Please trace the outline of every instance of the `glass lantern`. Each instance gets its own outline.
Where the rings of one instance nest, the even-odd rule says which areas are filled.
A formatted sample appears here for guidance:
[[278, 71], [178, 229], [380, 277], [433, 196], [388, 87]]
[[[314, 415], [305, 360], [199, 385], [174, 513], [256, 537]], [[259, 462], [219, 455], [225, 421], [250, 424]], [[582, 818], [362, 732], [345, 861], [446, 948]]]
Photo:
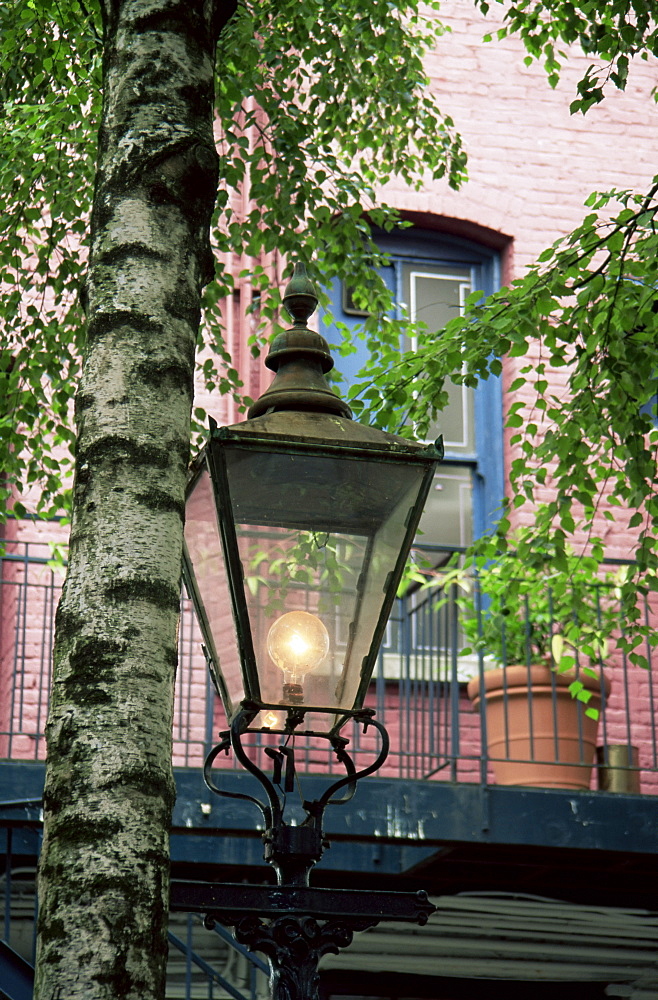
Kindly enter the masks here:
[[285, 410], [267, 413], [229, 428], [212, 428], [210, 439], [196, 465], [188, 494], [185, 536], [185, 575], [204, 637], [209, 666], [230, 723], [245, 699], [259, 707], [253, 726], [283, 732], [289, 709], [303, 710], [307, 729], [328, 732], [362, 707], [389, 614], [439, 457], [437, 447], [418, 445], [335, 414]]

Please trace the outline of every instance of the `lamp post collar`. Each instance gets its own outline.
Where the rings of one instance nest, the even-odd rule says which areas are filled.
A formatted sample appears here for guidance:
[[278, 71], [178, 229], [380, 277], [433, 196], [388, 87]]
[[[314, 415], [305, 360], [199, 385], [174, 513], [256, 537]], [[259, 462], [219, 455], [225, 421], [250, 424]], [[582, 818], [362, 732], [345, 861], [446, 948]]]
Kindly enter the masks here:
[[281, 410], [298, 410], [332, 414], [348, 418], [352, 416], [350, 408], [334, 391], [324, 377], [334, 366], [328, 343], [320, 334], [309, 329], [307, 323], [318, 304], [318, 297], [303, 263], [296, 263], [283, 297], [283, 303], [294, 322], [294, 326], [278, 334], [272, 342], [265, 364], [276, 373], [273, 382], [248, 411], [249, 418]]

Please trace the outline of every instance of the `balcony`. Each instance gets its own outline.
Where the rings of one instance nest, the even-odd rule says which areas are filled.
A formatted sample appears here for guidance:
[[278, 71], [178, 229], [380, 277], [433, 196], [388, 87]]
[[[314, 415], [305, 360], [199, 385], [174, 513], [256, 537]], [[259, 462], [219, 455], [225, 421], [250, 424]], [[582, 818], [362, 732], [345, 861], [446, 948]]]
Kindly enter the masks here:
[[[509, 977], [510, 961], [521, 977], [554, 980], [558, 971], [584, 983], [601, 975], [600, 957], [581, 969], [579, 938], [561, 925], [582, 921], [583, 942], [597, 920], [602, 934], [610, 921], [632, 922], [638, 955], [617, 955], [606, 974], [609, 982], [627, 983], [636, 964], [647, 977], [655, 964], [642, 956], [654, 953], [655, 918], [644, 912], [655, 908], [655, 857], [658, 852], [658, 663], [644, 671], [616, 652], [605, 666], [611, 689], [603, 698], [595, 741], [587, 742], [585, 708], [576, 702], [576, 735], [568, 760], [561, 760], [557, 739], [557, 683], [549, 682], [548, 738], [536, 721], [521, 753], [508, 727], [495, 753], [488, 746], [488, 714], [475, 709], [467, 693], [468, 681], [489, 665], [477, 656], [461, 656], [460, 619], [452, 600], [437, 608], [437, 592], [419, 590], [397, 605], [388, 627], [369, 701], [391, 734], [391, 754], [380, 774], [363, 781], [352, 804], [327, 811], [327, 832], [333, 842], [314, 878], [317, 885], [425, 887], [440, 907], [422, 934], [409, 936], [402, 926], [363, 935], [353, 953], [327, 961], [328, 982], [341, 982], [342, 970], [384, 969], [382, 955], [408, 956], [409, 970], [427, 976]], [[34, 905], [34, 870], [40, 835], [40, 807], [54, 616], [62, 581], [45, 544], [10, 543], [0, 570], [0, 855], [5, 857], [4, 889], [0, 892], [5, 940], [30, 959]], [[171, 840], [172, 871], [178, 877], [265, 881], [272, 875], [263, 865], [257, 813], [249, 803], [220, 801], [206, 792], [199, 768], [221, 725], [218, 702], [210, 685], [190, 603], [184, 598], [174, 725], [174, 762], [178, 793]], [[171, 968], [172, 998], [208, 995], [210, 981], [221, 984], [217, 971], [238, 964], [241, 993], [254, 1000], [253, 968], [213, 939], [213, 949], [185, 917], [173, 915]], [[562, 763], [582, 788], [501, 785], [499, 764], [516, 753], [520, 764]], [[310, 746], [301, 765], [306, 797], [315, 798], [333, 766], [322, 747]], [[350, 734], [350, 752], [361, 766], [370, 761], [375, 739], [356, 731]], [[252, 779], [226, 758], [219, 783], [243, 792]], [[472, 939], [491, 938], [491, 953], [472, 966]], [[544, 922], [531, 949], [524, 937], [527, 920]], [[544, 955], [544, 925], [559, 943], [555, 954]], [[502, 692], [503, 714], [511, 719], [513, 691]], [[256, 737], [252, 752], [261, 753]]]
[[[389, 624], [368, 701], [391, 734], [391, 752], [380, 777], [429, 782], [493, 785], [502, 754], [535, 763], [561, 756], [555, 731], [559, 685], [549, 677], [549, 722], [533, 726], [534, 710], [530, 712], [530, 734], [523, 753], [513, 746], [508, 717], [497, 751], [487, 747], [488, 712], [476, 711], [467, 694], [467, 682], [488, 666], [484, 657], [459, 655], [463, 643], [456, 606], [449, 601], [437, 610], [437, 591], [420, 591], [398, 602]], [[0, 567], [0, 760], [33, 762], [45, 759], [45, 727], [51, 670], [54, 618], [63, 574], [52, 566], [47, 544], [9, 542]], [[585, 741], [587, 722], [584, 706], [576, 705], [575, 749], [566, 764], [582, 782], [582, 773], [594, 763], [587, 784], [592, 789], [612, 787], [649, 796], [658, 793], [658, 659], [649, 648], [650, 670], [633, 665], [618, 652], [604, 665], [610, 684], [610, 693], [603, 697], [596, 739], [596, 759]], [[183, 599], [179, 640], [180, 652], [174, 726], [174, 767], [199, 768], [221, 724], [218, 705], [208, 681], [200, 636], [189, 600]], [[332, 765], [319, 749], [310, 748], [303, 768], [310, 773], [326, 771]], [[373, 741], [355, 732], [350, 748], [358, 764], [372, 753]], [[505, 716], [512, 717], [512, 686], [501, 691]]]
[[[398, 604], [391, 619], [368, 700], [391, 734], [391, 754], [378, 776], [363, 783], [352, 807], [328, 811], [327, 822], [334, 844], [323, 864], [323, 870], [403, 873], [435, 862], [446, 853], [445, 844], [462, 844], [469, 865], [489, 864], [494, 846], [502, 858], [515, 844], [538, 850], [631, 851], [638, 857], [637, 890], [641, 890], [641, 860], [658, 849], [658, 663], [655, 655], [647, 671], [616, 653], [604, 667], [610, 682], [592, 738], [584, 706], [566, 697], [575, 713], [575, 730], [566, 754], [557, 738], [558, 685], [554, 672], [549, 671], [547, 716], [535, 716], [535, 695], [530, 695], [530, 727], [524, 741], [518, 742], [511, 729], [514, 691], [503, 689], [503, 733], [496, 746], [486, 745], [492, 717], [480, 707], [476, 712], [467, 694], [468, 677], [481, 675], [486, 664], [480, 656], [461, 657], [460, 621], [453, 601], [437, 609], [437, 592], [420, 590]], [[45, 753], [45, 727], [51, 668], [53, 625], [63, 574], [52, 566], [47, 544], [10, 542], [0, 570], [0, 801], [40, 797]], [[180, 657], [174, 719], [174, 763], [179, 790], [173, 827], [188, 834], [172, 840], [173, 857], [184, 864], [201, 861], [230, 867], [263, 864], [254, 809], [236, 803], [229, 811], [204, 789], [200, 768], [222, 725], [219, 704], [209, 683], [190, 602], [184, 598], [180, 630]], [[568, 776], [542, 784], [523, 771], [517, 787], [499, 770], [504, 757], [517, 757], [522, 764], [559, 763]], [[309, 746], [300, 764], [310, 796], [333, 766], [323, 746]], [[358, 766], [372, 760], [375, 736], [351, 733], [350, 750]], [[223, 756], [222, 782], [241, 790], [252, 779]], [[3, 810], [5, 821], [26, 819], [25, 810]], [[252, 752], [260, 754], [257, 738]]]

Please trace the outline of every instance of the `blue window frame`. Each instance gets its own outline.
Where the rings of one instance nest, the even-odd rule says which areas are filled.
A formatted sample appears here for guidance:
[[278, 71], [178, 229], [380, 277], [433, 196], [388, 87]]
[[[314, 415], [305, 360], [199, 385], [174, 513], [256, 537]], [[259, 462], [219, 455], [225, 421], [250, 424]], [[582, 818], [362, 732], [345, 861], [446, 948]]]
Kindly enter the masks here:
[[[451, 402], [431, 430], [444, 434], [446, 455], [429, 498], [418, 541], [443, 546], [464, 545], [489, 530], [499, 514], [503, 488], [503, 440], [501, 378], [492, 376], [472, 390], [456, 385], [451, 387]], [[413, 227], [401, 235], [377, 234], [377, 244], [388, 256], [390, 262], [381, 273], [396, 302], [400, 317], [405, 310], [411, 317], [425, 320], [428, 324], [427, 336], [440, 336], [440, 330], [450, 317], [458, 313], [467, 295], [474, 289], [488, 295], [500, 285], [499, 257], [495, 251], [467, 240]], [[363, 318], [350, 299], [349, 291], [336, 282], [329, 290], [333, 315], [349, 327], [355, 328]], [[356, 352], [346, 357], [336, 357], [336, 366], [348, 383], [353, 383], [359, 370], [367, 368], [368, 351], [364, 341], [355, 339]], [[338, 331], [328, 327], [328, 339], [336, 344], [341, 340]], [[402, 348], [414, 347], [408, 341]]]

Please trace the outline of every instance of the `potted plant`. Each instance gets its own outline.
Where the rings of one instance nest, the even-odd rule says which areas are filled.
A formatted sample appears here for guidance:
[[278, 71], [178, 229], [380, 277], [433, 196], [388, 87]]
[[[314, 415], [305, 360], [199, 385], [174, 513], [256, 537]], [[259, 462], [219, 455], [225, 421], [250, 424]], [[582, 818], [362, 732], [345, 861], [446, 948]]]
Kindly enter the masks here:
[[467, 686], [475, 710], [481, 711], [489, 758], [498, 784], [580, 789], [589, 788], [596, 743], [599, 713], [609, 693], [610, 683], [601, 673], [610, 637], [617, 620], [613, 603], [615, 580], [610, 575], [604, 579], [597, 577], [595, 560], [566, 551], [559, 560], [549, 552], [526, 547], [527, 534], [515, 535], [515, 550], [474, 570], [454, 569], [443, 575], [444, 600], [451, 589], [461, 612], [461, 623], [468, 645], [463, 653], [479, 652], [480, 670]]

